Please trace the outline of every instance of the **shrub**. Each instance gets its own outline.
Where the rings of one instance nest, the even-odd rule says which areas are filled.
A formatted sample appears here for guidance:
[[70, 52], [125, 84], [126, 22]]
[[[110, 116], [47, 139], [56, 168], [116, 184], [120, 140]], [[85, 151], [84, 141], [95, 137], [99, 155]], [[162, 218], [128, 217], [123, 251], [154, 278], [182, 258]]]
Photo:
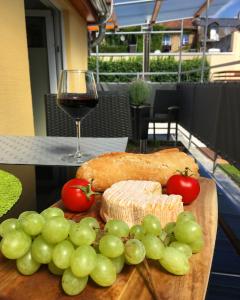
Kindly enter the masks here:
[[144, 81], [140, 79], [137, 79], [130, 84], [129, 88], [129, 92], [130, 100], [131, 104], [139, 106], [145, 104], [149, 97], [150, 93], [150, 88], [147, 82]]
[[[103, 59], [99, 58], [99, 68], [100, 72], [142, 72], [142, 57], [131, 57], [127, 59], [112, 60], [114, 59], [112, 58], [108, 61], [104, 61]], [[162, 72], [166, 71], [173, 72], [178, 72], [178, 61], [171, 57], [166, 58], [161, 58], [151, 59], [150, 64], [150, 72]], [[100, 82], [130, 82], [134, 79], [136, 79], [136, 75], [109, 75], [105, 76], [100, 76]], [[196, 57], [195, 59], [183, 61], [182, 64], [182, 71], [187, 71], [193, 69], [200, 69], [201, 67], [202, 60]], [[178, 75], [170, 74], [164, 75], [151, 75], [150, 80], [154, 82], [177, 82], [178, 78]], [[181, 82], [198, 82], [201, 76], [200, 71], [195, 73], [185, 74], [181, 74]], [[96, 68], [96, 57], [89, 57], [89, 69], [95, 72]], [[205, 70], [204, 79], [208, 81], [209, 72]], [[208, 64], [206, 61], [206, 67]]]

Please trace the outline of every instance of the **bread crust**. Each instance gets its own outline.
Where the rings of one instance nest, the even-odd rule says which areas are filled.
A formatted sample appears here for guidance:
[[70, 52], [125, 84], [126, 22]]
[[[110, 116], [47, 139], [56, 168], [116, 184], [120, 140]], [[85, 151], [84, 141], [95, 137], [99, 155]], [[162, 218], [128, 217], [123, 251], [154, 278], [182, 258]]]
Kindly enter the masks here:
[[84, 178], [88, 180], [93, 180], [93, 186], [96, 191], [103, 192], [113, 184], [123, 180], [143, 180], [158, 181], [164, 186], [165, 186], [169, 178], [180, 171], [183, 172], [187, 166], [192, 172], [193, 176], [197, 178], [199, 177], [198, 166], [192, 157], [183, 152], [181, 152], [177, 149], [173, 148], [149, 154], [140, 154], [121, 152], [117, 152], [107, 153], [90, 160], [77, 169], [76, 178]]

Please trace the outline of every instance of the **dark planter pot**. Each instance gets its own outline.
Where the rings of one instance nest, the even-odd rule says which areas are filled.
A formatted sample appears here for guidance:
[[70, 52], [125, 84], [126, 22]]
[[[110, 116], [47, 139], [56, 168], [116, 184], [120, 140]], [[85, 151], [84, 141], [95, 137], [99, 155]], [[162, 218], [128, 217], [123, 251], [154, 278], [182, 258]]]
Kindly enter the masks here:
[[132, 126], [132, 130], [133, 132], [132, 137], [133, 141], [139, 142], [140, 140], [144, 140], [148, 138], [148, 127], [150, 115], [150, 110], [151, 106], [149, 105], [141, 105], [139, 106], [131, 105], [131, 110]]
[[137, 45], [135, 44], [130, 44], [128, 47], [129, 54], [130, 53], [135, 53], [136, 51]]

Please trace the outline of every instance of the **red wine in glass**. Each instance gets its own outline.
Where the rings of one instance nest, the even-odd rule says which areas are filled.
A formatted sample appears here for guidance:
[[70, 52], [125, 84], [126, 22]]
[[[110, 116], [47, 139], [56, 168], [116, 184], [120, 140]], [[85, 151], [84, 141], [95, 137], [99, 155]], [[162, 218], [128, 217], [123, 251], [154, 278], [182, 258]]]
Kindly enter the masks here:
[[61, 108], [64, 111], [72, 118], [76, 120], [80, 120], [81, 119], [98, 104], [98, 98], [87, 94], [67, 93], [63, 93], [58, 99], [58, 104]]

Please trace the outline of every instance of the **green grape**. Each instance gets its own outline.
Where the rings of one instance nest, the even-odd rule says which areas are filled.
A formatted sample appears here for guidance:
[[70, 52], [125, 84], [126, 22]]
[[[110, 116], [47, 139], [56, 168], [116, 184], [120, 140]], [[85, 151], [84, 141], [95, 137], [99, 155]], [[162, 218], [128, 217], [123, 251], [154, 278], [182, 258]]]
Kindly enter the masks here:
[[86, 217], [82, 219], [81, 219], [79, 223], [82, 224], [90, 226], [91, 228], [97, 231], [100, 229], [99, 223], [98, 222], [95, 218], [91, 217]]
[[96, 265], [96, 261], [97, 255], [93, 247], [92, 247], [88, 245], [82, 245], [77, 248], [73, 253], [71, 258], [71, 262], [70, 266], [72, 271], [75, 276], [82, 277], [89, 275]]
[[143, 237], [145, 233], [145, 230], [142, 225], [135, 225], [133, 226], [132, 226], [129, 233], [130, 233], [130, 237], [136, 239], [141, 240]]
[[47, 264], [51, 261], [52, 257], [53, 250], [54, 246], [51, 244], [45, 241], [41, 235], [37, 237], [33, 241], [31, 249], [33, 259], [38, 262], [43, 264]]
[[162, 231], [162, 232], [159, 238], [160, 238], [160, 239], [164, 244], [165, 246], [169, 246], [170, 243], [176, 241], [176, 239], [173, 233], [169, 234], [168, 234], [164, 231]]
[[162, 258], [159, 261], [162, 266], [169, 272], [176, 275], [184, 275], [188, 273], [190, 268], [189, 264], [188, 259], [185, 254], [173, 247], [168, 247], [164, 249]]
[[45, 219], [49, 219], [50, 218], [59, 216], [60, 217], [64, 217], [64, 213], [60, 208], [54, 207], [50, 207], [46, 209], [41, 212], [41, 214]]
[[100, 254], [97, 254], [96, 265], [94, 269], [92, 271], [90, 275], [90, 276], [94, 282], [95, 282], [99, 285], [105, 287], [110, 286], [115, 282], [116, 278], [116, 270], [114, 265], [110, 259]]
[[163, 229], [161, 233], [159, 236], [160, 240], [164, 242], [169, 235], [168, 235]]
[[176, 223], [174, 222], [169, 222], [171, 223], [166, 224], [161, 234], [160, 235], [160, 240], [164, 242], [165, 246], [170, 244], [171, 242], [176, 241], [176, 239], [174, 235], [174, 229], [176, 225]]
[[161, 227], [160, 221], [159, 220], [156, 216], [152, 215], [148, 215], [144, 217], [142, 221], [142, 225], [146, 232], [157, 236], [158, 235], [160, 235], [162, 230]]
[[70, 225], [70, 226], [74, 224], [76, 224], [76, 222], [74, 220], [70, 219], [68, 219], [68, 221]]
[[174, 234], [177, 240], [177, 241], [188, 244], [193, 242], [202, 236], [202, 230], [200, 226], [200, 225], [195, 222], [190, 220], [191, 221], [186, 221], [178, 223], [177, 221], [176, 226], [174, 230]]
[[122, 270], [124, 266], [125, 262], [125, 258], [124, 255], [119, 256], [114, 258], [111, 258], [111, 260], [116, 270], [116, 273], [119, 274]]
[[56, 245], [53, 250], [52, 259], [54, 263], [58, 268], [62, 269], [66, 269], [70, 267], [70, 262], [72, 254], [74, 251], [74, 247], [70, 241], [66, 240], [64, 240]]
[[125, 264], [130, 266], [131, 265], [133, 264], [129, 263], [125, 256], [124, 255]]
[[105, 225], [104, 230], [110, 234], [113, 235], [120, 237], [127, 237], [129, 233], [129, 229], [128, 225], [124, 222], [120, 220], [109, 220]]
[[42, 230], [42, 235], [45, 240], [49, 243], [55, 244], [60, 242], [67, 238], [69, 233], [70, 225], [67, 219], [64, 218], [59, 216], [57, 216], [46, 220]]
[[20, 221], [21, 226], [25, 233], [29, 234], [27, 235], [35, 236], [41, 233], [42, 230], [44, 225], [45, 221], [44, 217], [43, 217], [39, 214], [35, 212], [25, 215]]
[[187, 258], [190, 258], [192, 255], [192, 251], [191, 247], [187, 244], [176, 241], [172, 242], [170, 245], [170, 247], [173, 247], [185, 254]]
[[77, 295], [82, 292], [85, 288], [87, 284], [88, 280], [88, 276], [82, 277], [76, 277], [72, 272], [70, 268], [64, 271], [62, 278], [62, 287], [65, 293], [68, 295], [72, 296]]
[[28, 215], [34, 213], [38, 213], [35, 211], [25, 211], [23, 212], [19, 215], [18, 220], [20, 221]]
[[183, 211], [185, 212], [180, 213], [177, 218], [177, 222], [180, 223], [178, 222], [189, 221], [195, 221], [196, 223], [196, 219], [192, 212], [188, 211]]
[[73, 244], [78, 245], [76, 246], [85, 245], [90, 245], [95, 241], [96, 237], [96, 232], [89, 226], [85, 224], [76, 223], [72, 225], [69, 232], [69, 237]]
[[6, 257], [10, 259], [17, 259], [26, 254], [30, 248], [31, 244], [31, 239], [24, 231], [20, 230], [11, 230], [5, 234], [2, 240], [1, 248], [2, 254]]
[[175, 229], [176, 222], [170, 222], [168, 223], [167, 223], [163, 229], [167, 234], [172, 234], [174, 231], [174, 227]]
[[144, 245], [139, 240], [135, 239], [131, 239], [126, 242], [125, 247], [124, 253], [126, 259], [129, 264], [137, 264], [141, 263], [144, 260], [146, 252], [145, 249]]
[[31, 275], [33, 274], [40, 268], [41, 264], [35, 261], [32, 257], [31, 251], [29, 250], [25, 255], [21, 257], [16, 260], [16, 265], [19, 272], [24, 275]]
[[171, 243], [177, 241], [177, 239], [176, 239], [174, 234], [171, 234], [169, 237], [169, 243]]
[[161, 240], [157, 237], [153, 235], [149, 234], [147, 234], [141, 240], [145, 248], [146, 252], [146, 257], [152, 259], [159, 259], [162, 257], [164, 248], [165, 248], [164, 245]]
[[124, 245], [122, 241], [119, 237], [113, 235], [107, 234], [100, 239], [99, 245], [99, 249], [102, 254], [110, 258], [114, 258], [119, 256], [123, 254], [124, 250]]
[[204, 246], [204, 240], [202, 236], [198, 238], [198, 239], [188, 245], [191, 247], [192, 251], [192, 253], [197, 253], [201, 251]]
[[8, 232], [12, 230], [15, 230], [20, 228], [20, 224], [18, 220], [19, 219], [14, 218], [11, 218], [7, 219], [0, 224], [0, 236], [2, 236], [2, 237]]
[[59, 268], [55, 265], [53, 261], [50, 261], [48, 264], [48, 268], [50, 272], [51, 273], [55, 275], [59, 276], [63, 274], [64, 270]]

